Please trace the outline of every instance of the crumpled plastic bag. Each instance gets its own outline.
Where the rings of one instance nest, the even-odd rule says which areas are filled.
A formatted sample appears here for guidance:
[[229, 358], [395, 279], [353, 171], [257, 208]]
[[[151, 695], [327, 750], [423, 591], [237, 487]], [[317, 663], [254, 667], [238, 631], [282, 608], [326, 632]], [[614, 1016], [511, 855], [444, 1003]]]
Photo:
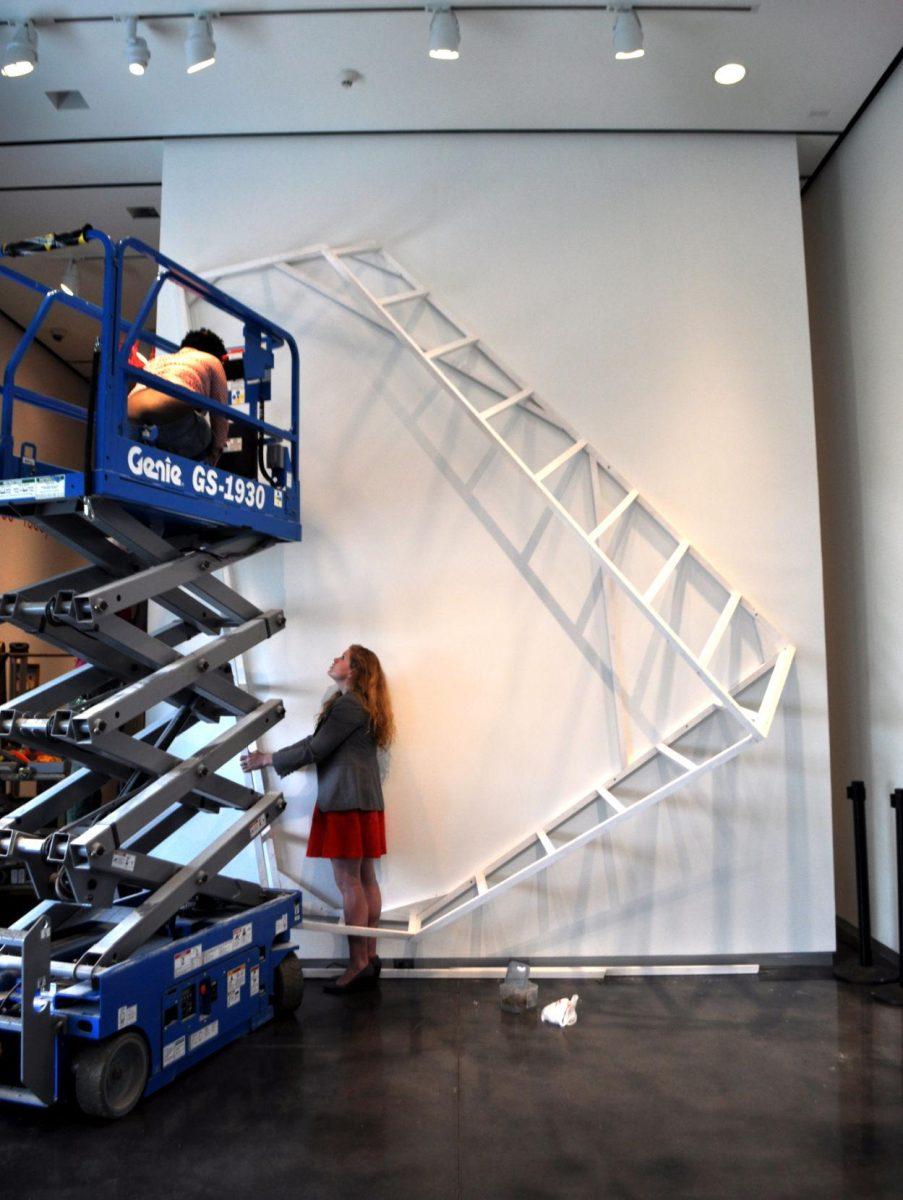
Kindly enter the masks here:
[[579, 995], [575, 994], [569, 999], [564, 997], [544, 1007], [541, 1014], [541, 1021], [557, 1025], [562, 1028], [575, 1024], [577, 1020], [576, 1006], [579, 999]]

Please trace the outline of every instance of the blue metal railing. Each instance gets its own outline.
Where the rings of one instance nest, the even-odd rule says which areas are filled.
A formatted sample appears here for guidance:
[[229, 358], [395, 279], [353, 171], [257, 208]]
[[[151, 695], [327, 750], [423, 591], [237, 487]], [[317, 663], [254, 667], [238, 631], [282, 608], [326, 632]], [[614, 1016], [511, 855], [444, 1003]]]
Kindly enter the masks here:
[[[28, 404], [87, 424], [83, 487], [86, 492], [117, 494], [130, 500], [136, 482], [129, 475], [127, 451], [136, 444], [128, 414], [128, 393], [140, 382], [197, 410], [223, 413], [223, 406], [129, 362], [134, 348], [140, 344], [171, 353], [179, 347], [146, 326], [165, 285], [176, 285], [243, 323], [247, 412], [230, 407], [227, 415], [236, 426], [255, 430], [261, 448], [276, 442], [286, 447], [288, 484], [273, 497], [272, 520], [299, 519], [300, 415], [300, 359], [297, 345], [291, 334], [167, 256], [133, 237], [114, 244], [105, 233], [86, 227], [82, 230], [0, 248], [0, 276], [42, 297], [3, 372], [0, 420], [0, 479], [20, 478], [25, 460], [15, 455], [13, 420], [16, 402]], [[100, 337], [96, 389], [88, 409], [23, 386], [16, 379], [26, 355], [57, 305], [97, 322]], [[97, 242], [103, 250], [103, 297], [100, 305], [37, 282], [6, 265], [8, 256]], [[291, 422], [288, 429], [266, 420], [263, 415], [269, 396], [269, 372], [274, 362], [274, 351], [285, 345], [289, 351], [291, 363]], [[141, 257], [156, 265], [156, 273], [132, 320], [123, 313], [123, 281], [125, 258]], [[67, 473], [50, 463], [29, 463], [29, 471], [40, 474]], [[204, 520], [216, 519], [207, 500], [192, 496], [196, 508], [205, 508]]]

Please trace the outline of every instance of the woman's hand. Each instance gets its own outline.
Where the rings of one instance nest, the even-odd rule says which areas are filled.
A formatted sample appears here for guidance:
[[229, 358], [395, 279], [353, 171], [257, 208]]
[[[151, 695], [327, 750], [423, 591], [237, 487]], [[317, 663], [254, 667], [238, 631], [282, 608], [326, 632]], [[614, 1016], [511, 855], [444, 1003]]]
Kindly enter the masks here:
[[267, 767], [272, 765], [272, 754], [257, 750], [247, 751], [241, 755], [240, 764], [243, 771], [247, 773]]

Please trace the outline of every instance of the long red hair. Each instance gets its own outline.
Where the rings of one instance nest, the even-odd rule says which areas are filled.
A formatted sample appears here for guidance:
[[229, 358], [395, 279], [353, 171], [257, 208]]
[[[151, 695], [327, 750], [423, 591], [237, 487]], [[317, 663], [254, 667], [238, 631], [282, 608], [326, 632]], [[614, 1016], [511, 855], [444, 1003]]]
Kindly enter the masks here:
[[[354, 692], [361, 701], [369, 717], [370, 729], [380, 749], [386, 749], [395, 738], [395, 724], [387, 681], [379, 660], [374, 652], [358, 644], [351, 644], [350, 649], [350, 664], [352, 671], [350, 690]], [[321, 711], [318, 720], [318, 726], [341, 694], [339, 693], [328, 700]]]

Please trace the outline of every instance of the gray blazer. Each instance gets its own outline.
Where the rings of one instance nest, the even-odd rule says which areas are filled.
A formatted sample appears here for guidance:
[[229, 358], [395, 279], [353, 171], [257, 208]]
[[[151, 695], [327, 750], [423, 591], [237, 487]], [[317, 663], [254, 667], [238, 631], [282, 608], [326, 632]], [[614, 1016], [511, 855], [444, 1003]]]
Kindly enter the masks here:
[[317, 805], [323, 813], [354, 810], [383, 811], [384, 805], [377, 755], [377, 745], [370, 728], [369, 717], [360, 700], [353, 692], [347, 692], [336, 701], [313, 734], [273, 754], [273, 765], [280, 778], [306, 765], [316, 764], [318, 785]]

